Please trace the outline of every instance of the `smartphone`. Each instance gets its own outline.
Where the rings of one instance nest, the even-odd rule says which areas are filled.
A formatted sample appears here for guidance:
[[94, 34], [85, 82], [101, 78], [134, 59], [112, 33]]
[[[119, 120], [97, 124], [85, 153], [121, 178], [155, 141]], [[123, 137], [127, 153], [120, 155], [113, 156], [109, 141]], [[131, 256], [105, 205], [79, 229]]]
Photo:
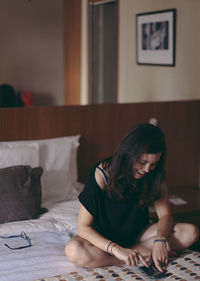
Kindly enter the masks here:
[[142, 269], [140, 270], [147, 274], [150, 278], [154, 279], [158, 279], [165, 278], [169, 276], [169, 272], [168, 274], [165, 270], [165, 272], [161, 272], [154, 266], [156, 265], [151, 265], [150, 267], [147, 267], [143, 266], [138, 268]]

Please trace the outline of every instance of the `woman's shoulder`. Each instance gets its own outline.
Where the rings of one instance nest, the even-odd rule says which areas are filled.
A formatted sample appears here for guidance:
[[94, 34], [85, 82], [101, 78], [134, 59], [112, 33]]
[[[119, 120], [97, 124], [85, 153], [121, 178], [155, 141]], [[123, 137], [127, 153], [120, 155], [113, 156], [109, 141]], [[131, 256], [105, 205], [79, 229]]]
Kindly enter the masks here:
[[95, 166], [94, 177], [95, 175], [95, 180], [98, 186], [103, 190], [105, 190], [106, 185], [107, 185], [109, 174], [109, 159], [105, 159], [105, 160], [98, 162]]
[[101, 189], [104, 190], [107, 184], [108, 177], [108, 173], [104, 168], [103, 170], [102, 164], [103, 163], [99, 164], [100, 165], [96, 166], [95, 173], [95, 178], [96, 182]]
[[92, 197], [98, 199], [96, 198], [103, 196], [105, 188], [106, 188], [107, 182], [108, 173], [104, 166], [104, 161], [98, 161], [91, 169], [88, 178], [83, 189], [80, 193], [78, 197], [79, 197], [79, 200], [83, 198], [84, 198], [87, 200]]

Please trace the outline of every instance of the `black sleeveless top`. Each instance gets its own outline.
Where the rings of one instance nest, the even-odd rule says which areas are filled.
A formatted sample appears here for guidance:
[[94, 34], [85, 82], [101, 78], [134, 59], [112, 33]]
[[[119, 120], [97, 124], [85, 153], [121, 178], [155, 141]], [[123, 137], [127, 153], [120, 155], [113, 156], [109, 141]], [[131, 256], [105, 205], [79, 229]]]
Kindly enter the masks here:
[[94, 219], [92, 226], [95, 230], [108, 239], [113, 241], [124, 247], [127, 247], [133, 245], [139, 235], [149, 223], [148, 209], [145, 207], [140, 207], [135, 195], [126, 200], [122, 200], [118, 201], [109, 197], [108, 196], [105, 191], [100, 188], [96, 181], [95, 176], [95, 171], [97, 167], [100, 163], [97, 163], [91, 170], [88, 180], [83, 190], [78, 197], [81, 203], [93, 217]]

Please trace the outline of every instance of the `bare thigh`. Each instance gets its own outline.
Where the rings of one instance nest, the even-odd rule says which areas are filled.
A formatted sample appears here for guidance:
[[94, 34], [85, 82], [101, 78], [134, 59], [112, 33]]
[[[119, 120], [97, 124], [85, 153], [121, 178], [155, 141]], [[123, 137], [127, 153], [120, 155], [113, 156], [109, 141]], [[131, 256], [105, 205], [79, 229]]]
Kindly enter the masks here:
[[[172, 228], [167, 240], [168, 249], [171, 250], [181, 250], [185, 248], [189, 247], [196, 241], [197, 241], [199, 235], [198, 230], [196, 226], [188, 223], [175, 223]], [[152, 243], [157, 234], [157, 223], [154, 223], [146, 228], [141, 234], [138, 239], [136, 243], [137, 244], [145, 245], [145, 243], [147, 247], [150, 247], [151, 243], [153, 247]]]
[[153, 223], [155, 224], [152, 224], [146, 227], [144, 230], [140, 235], [137, 241], [137, 242], [141, 243], [139, 242], [143, 242], [152, 238], [156, 236], [157, 234], [157, 223]]

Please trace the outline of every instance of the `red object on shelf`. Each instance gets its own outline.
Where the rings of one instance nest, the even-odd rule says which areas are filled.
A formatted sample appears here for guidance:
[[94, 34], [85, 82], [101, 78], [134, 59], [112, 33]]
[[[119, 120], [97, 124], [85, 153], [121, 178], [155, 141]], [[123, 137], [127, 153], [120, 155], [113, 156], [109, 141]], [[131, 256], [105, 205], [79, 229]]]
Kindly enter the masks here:
[[33, 98], [33, 92], [30, 90], [25, 90], [20, 92], [20, 97], [25, 106], [32, 106], [34, 105]]

